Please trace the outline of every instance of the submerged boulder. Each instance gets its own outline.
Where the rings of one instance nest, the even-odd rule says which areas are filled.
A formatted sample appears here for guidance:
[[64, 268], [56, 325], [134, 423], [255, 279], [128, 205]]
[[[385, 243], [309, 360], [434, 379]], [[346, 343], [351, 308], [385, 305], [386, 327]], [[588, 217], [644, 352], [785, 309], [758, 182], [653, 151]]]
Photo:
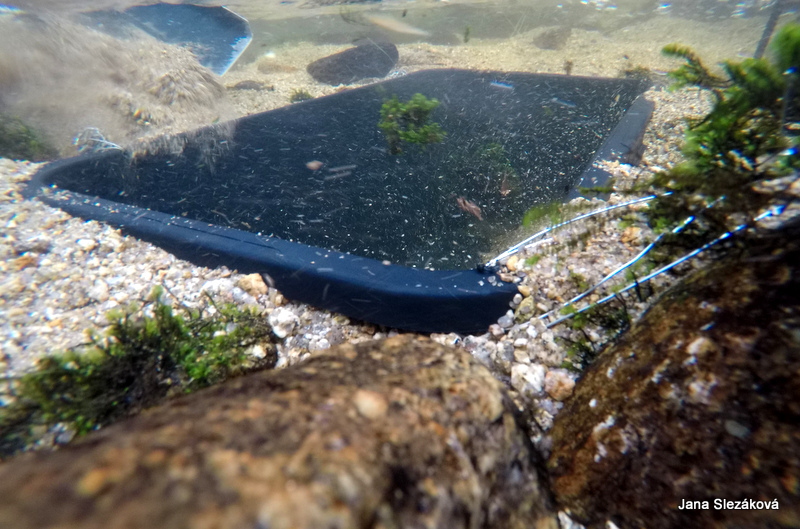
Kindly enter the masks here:
[[760, 240], [745, 251], [735, 249], [724, 261], [696, 274], [669, 291], [618, 343], [603, 353], [578, 384], [552, 428], [553, 450], [549, 462], [556, 499], [589, 527], [603, 527], [609, 518], [620, 528], [734, 528], [800, 527], [800, 222]]
[[394, 44], [388, 42], [374, 41], [368, 38], [358, 45], [338, 53], [316, 60], [307, 66], [308, 73], [318, 82], [332, 85], [349, 84], [371, 77], [382, 78], [391, 72], [399, 58], [398, 50]]
[[381, 341], [342, 346], [284, 370], [255, 373], [162, 405], [130, 420], [111, 426], [55, 453], [29, 453], [0, 466], [0, 527], [169, 528], [261, 527], [266, 528], [391, 528], [395, 527], [486, 528], [555, 528], [557, 524], [528, 438], [516, 421], [514, 408], [498, 381], [466, 352], [437, 345], [429, 340], [403, 336]]

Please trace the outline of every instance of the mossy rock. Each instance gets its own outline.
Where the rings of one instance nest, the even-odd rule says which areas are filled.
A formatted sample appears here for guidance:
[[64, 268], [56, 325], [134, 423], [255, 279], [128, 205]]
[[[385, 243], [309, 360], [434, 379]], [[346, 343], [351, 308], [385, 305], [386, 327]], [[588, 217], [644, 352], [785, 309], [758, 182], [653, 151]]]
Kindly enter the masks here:
[[[800, 527], [800, 326], [800, 221], [750, 241], [748, 245], [670, 289], [619, 341], [603, 352], [585, 373], [552, 427], [553, 450], [548, 464], [557, 501], [587, 527], [602, 527], [609, 518], [620, 528], [647, 527], [653, 529], [690, 527], [751, 528]], [[718, 508], [717, 499], [762, 501], [762, 506], [743, 510]], [[697, 502], [693, 507], [681, 509], [685, 501]]]

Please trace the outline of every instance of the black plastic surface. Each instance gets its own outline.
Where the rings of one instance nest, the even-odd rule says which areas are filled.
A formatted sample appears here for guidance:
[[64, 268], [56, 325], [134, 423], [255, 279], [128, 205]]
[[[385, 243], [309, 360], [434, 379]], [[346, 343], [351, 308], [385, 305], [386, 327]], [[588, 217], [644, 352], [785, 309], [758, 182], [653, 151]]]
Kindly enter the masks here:
[[[626, 121], [621, 118], [645, 86], [629, 80], [437, 69], [248, 117], [226, 126], [185, 134], [144, 156], [113, 151], [57, 162], [40, 171], [29, 189], [55, 184], [71, 194], [43, 194], [43, 199], [76, 215], [106, 221], [195, 262], [269, 274], [285, 296], [382, 325], [424, 332], [482, 332], [505, 311], [517, 288], [475, 267], [486, 258], [496, 236], [517, 227], [524, 213], [531, 205], [565, 199], [590, 166], [598, 147], [612, 153], [624, 151], [626, 146], [613, 146], [608, 138], [637, 136], [646, 122], [638, 111]], [[418, 92], [442, 102], [431, 117], [448, 133], [443, 143], [424, 148], [412, 145], [400, 156], [390, 155], [378, 126], [380, 105], [393, 94], [405, 100]], [[483, 221], [458, 207], [459, 198], [478, 204]], [[611, 133], [621, 120], [636, 131]]]
[[219, 75], [223, 75], [244, 51], [252, 39], [252, 33], [247, 20], [224, 7], [202, 6], [190, 4], [175, 4], [160, 3], [148, 5], [134, 6], [122, 11], [111, 10], [87, 12], [83, 15], [88, 25], [118, 37], [126, 37], [130, 35], [131, 27], [135, 27], [164, 42], [187, 47], [194, 53], [200, 63]]

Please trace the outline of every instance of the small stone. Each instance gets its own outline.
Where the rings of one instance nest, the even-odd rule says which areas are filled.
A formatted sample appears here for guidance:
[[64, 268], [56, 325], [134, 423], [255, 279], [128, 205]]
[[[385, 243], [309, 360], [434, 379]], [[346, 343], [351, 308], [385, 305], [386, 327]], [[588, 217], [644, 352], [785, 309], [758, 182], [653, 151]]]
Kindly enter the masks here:
[[750, 432], [750, 429], [740, 423], [733, 420], [726, 420], [724, 423], [725, 430], [731, 435], [738, 438], [743, 439], [749, 436]]
[[575, 386], [575, 380], [562, 370], [549, 370], [545, 377], [545, 391], [549, 396], [558, 401], [563, 401], [571, 395]]
[[292, 333], [292, 332], [299, 323], [299, 319], [290, 309], [279, 307], [272, 311], [268, 317], [268, 323], [272, 326], [274, 334], [280, 338], [284, 338]]
[[517, 255], [511, 255], [513, 256], [509, 257], [506, 263], [506, 267], [511, 271], [516, 271], [519, 258]]
[[77, 239], [76, 244], [85, 252], [89, 252], [93, 250], [97, 247], [97, 242], [92, 239]]
[[505, 335], [505, 332], [503, 328], [498, 324], [492, 324], [489, 328], [489, 333], [493, 336], [497, 338], [499, 338]]
[[637, 243], [641, 240], [641, 228], [633, 226], [630, 226], [624, 230], [621, 236], [620, 241], [626, 244]]
[[518, 363], [530, 363], [530, 359], [525, 349], [516, 348], [514, 351], [514, 361]]
[[11, 266], [13, 270], [18, 271], [36, 264], [37, 260], [33, 255], [29, 254], [25, 254], [11, 261]]
[[109, 299], [109, 288], [107, 284], [103, 280], [97, 279], [94, 283], [92, 287], [88, 290], [87, 295], [90, 298], [102, 303]]
[[112, 297], [117, 303], [121, 304], [126, 303], [129, 299], [130, 295], [125, 292], [115, 292]]
[[16, 253], [21, 254], [29, 252], [40, 253], [40, 254], [49, 252], [52, 246], [52, 240], [48, 237], [44, 235], [38, 235], [22, 241], [17, 241], [13, 243], [13, 248]]
[[520, 303], [517, 310], [517, 314], [520, 319], [529, 319], [525, 316], [533, 312], [534, 301], [532, 297], [526, 297]]
[[309, 345], [309, 350], [322, 350], [330, 348], [331, 344], [326, 338], [322, 338], [313, 341]]
[[514, 322], [514, 317], [513, 312], [509, 311], [507, 314], [499, 318], [497, 323], [503, 328], [507, 329], [513, 326]]
[[262, 359], [266, 357], [266, 352], [264, 348], [260, 345], [256, 344], [250, 349], [249, 354], [259, 359]]
[[242, 277], [237, 281], [236, 285], [243, 290], [252, 296], [257, 297], [261, 295], [265, 295], [268, 291], [268, 287], [260, 275], [261, 274], [254, 273]]
[[525, 285], [519, 285], [518, 288], [519, 293], [524, 297], [529, 297], [531, 294], [531, 289], [529, 286]]
[[353, 395], [353, 402], [359, 414], [368, 419], [375, 420], [385, 415], [388, 408], [386, 400], [377, 392], [360, 389]]
[[526, 396], [533, 396], [540, 395], [544, 388], [545, 377], [546, 371], [544, 366], [538, 365], [529, 365], [520, 363], [513, 366], [511, 372], [511, 385], [522, 394]]

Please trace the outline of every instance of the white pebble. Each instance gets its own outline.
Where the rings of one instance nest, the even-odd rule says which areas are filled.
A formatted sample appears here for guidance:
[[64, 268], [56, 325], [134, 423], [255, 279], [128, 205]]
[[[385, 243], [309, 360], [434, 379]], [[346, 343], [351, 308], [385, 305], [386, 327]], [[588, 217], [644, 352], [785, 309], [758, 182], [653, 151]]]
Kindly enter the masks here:
[[87, 293], [88, 297], [102, 303], [109, 299], [109, 289], [107, 284], [99, 279], [94, 282], [93, 286], [89, 289]]
[[274, 334], [280, 338], [284, 338], [292, 333], [292, 332], [299, 323], [299, 318], [289, 309], [282, 307], [278, 307], [269, 314], [268, 321], [271, 326], [272, 326]]
[[511, 374], [511, 385], [522, 394], [528, 396], [533, 396], [540, 395], [544, 388], [546, 370], [544, 366], [536, 364], [531, 365], [523, 364], [516, 364], [512, 367]]
[[90, 252], [97, 247], [97, 242], [92, 239], [78, 239], [76, 242], [81, 249], [86, 252]]

